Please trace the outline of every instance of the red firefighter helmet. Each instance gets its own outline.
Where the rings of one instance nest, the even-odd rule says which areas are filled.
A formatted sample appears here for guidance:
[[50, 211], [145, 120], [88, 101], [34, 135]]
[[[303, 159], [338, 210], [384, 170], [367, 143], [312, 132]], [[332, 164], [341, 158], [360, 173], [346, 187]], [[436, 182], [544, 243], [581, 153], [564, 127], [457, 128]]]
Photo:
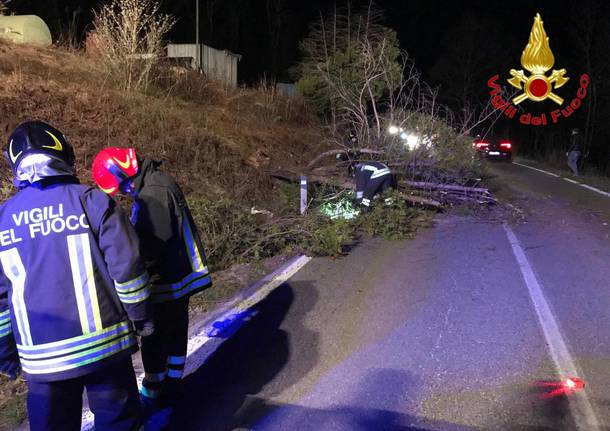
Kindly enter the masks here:
[[134, 148], [126, 148], [108, 147], [98, 153], [93, 162], [92, 171], [93, 179], [102, 191], [112, 196], [116, 194], [122, 184], [134, 176], [138, 173], [138, 163]]

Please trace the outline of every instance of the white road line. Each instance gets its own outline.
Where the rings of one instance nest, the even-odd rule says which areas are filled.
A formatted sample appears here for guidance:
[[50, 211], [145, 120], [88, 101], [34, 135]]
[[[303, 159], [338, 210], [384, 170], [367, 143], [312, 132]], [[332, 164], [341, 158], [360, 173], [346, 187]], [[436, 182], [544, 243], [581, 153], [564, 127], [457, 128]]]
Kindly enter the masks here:
[[563, 179], [564, 180], [597, 193], [605, 196], [610, 198], [610, 193], [604, 191], [597, 188], [571, 179], [566, 177], [561, 177], [561, 176], [541, 169], [535, 168], [531, 166], [515, 162], [511, 162], [514, 164], [520, 166], [540, 172], [554, 177]]
[[581, 183], [580, 185], [585, 188], [597, 193], [601, 194], [605, 196], [610, 197], [610, 193], [604, 191], [594, 187], [584, 184]]
[[577, 185], [581, 185], [581, 183], [577, 181], [570, 179], [571, 178], [562, 177], [562, 179], [569, 182]]
[[[240, 302], [217, 319], [216, 322], [225, 321], [244, 312], [262, 300], [272, 291], [287, 281], [309, 262], [311, 258], [303, 255], [297, 258], [285, 266], [273, 273], [265, 277], [257, 283], [260, 286], [253, 295]], [[213, 328], [211, 324], [200, 329], [197, 334], [189, 338], [187, 350], [187, 360], [184, 375], [186, 376], [196, 371], [226, 338], [208, 336]], [[214, 346], [203, 348], [211, 340], [215, 340]]]
[[547, 175], [554, 176], [552, 177], [560, 178], [560, 176], [556, 174], [540, 169], [527, 165], [515, 162], [512, 162], [512, 164], [513, 164], [527, 168], [543, 173]]
[[[239, 315], [262, 300], [272, 291], [287, 281], [310, 261], [311, 257], [301, 255], [260, 280], [250, 287], [256, 291], [250, 296], [239, 300], [229, 309], [216, 318], [215, 321], [203, 326], [197, 333], [189, 338], [187, 349], [187, 358], [185, 366], [184, 376], [191, 374], [197, 370], [217, 349], [228, 337], [222, 337], [208, 336], [214, 329], [214, 323], [227, 321]], [[81, 431], [94, 431], [94, 414], [86, 407], [82, 413]], [[140, 389], [144, 374], [137, 376], [138, 389]]]
[[[505, 222], [504, 228], [516, 259], [518, 263], [540, 323], [558, 374], [561, 379], [573, 376], [583, 378], [578, 370], [561, 333], [559, 325], [545, 297], [541, 286], [519, 242], [511, 228]], [[570, 400], [570, 409], [575, 422], [578, 429], [584, 431], [600, 431], [600, 425], [585, 391], [571, 395]]]

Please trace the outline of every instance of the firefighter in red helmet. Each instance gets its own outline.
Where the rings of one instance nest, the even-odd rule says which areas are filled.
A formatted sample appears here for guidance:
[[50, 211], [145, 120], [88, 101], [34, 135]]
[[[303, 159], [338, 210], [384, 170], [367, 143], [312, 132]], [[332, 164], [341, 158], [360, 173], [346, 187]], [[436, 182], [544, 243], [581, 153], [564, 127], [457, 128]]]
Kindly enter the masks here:
[[111, 196], [119, 192], [133, 198], [131, 220], [140, 239], [141, 251], [152, 280], [152, 293], [155, 327], [154, 334], [142, 339], [142, 355], [145, 372], [141, 393], [144, 404], [154, 410], [174, 406], [180, 396], [180, 384], [186, 359], [189, 297], [212, 285], [204, 253], [204, 249], [183, 193], [173, 178], [159, 170], [160, 162], [138, 158], [133, 148], [106, 148], [97, 155], [93, 163], [93, 177], [98, 186]]

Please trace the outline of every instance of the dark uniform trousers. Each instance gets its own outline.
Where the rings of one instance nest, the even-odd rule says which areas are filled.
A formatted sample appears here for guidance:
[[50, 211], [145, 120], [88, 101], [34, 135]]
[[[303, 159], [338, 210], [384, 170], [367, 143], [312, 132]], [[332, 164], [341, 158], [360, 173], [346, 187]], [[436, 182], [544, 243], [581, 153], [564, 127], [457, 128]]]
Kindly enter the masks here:
[[183, 374], [187, 350], [188, 328], [188, 311], [189, 297], [185, 297], [167, 302], [154, 303], [154, 310], [155, 332], [150, 336], [142, 339], [142, 356], [145, 372], [142, 389], [142, 395], [149, 398], [159, 400], [160, 406], [171, 405], [175, 404], [181, 396], [179, 383]]
[[362, 199], [357, 199], [358, 202], [366, 207], [370, 207], [374, 197], [378, 194], [383, 194], [388, 190], [396, 188], [396, 181], [393, 175], [388, 174], [374, 179], [369, 179], [366, 185], [364, 190]]
[[80, 431], [81, 427], [83, 391], [86, 388], [89, 406], [95, 417], [95, 431], [132, 431], [140, 428], [142, 419], [136, 380], [131, 359], [127, 357], [87, 375], [72, 379], [49, 382], [40, 382], [28, 381], [28, 388], [27, 406], [29, 411], [30, 431]]

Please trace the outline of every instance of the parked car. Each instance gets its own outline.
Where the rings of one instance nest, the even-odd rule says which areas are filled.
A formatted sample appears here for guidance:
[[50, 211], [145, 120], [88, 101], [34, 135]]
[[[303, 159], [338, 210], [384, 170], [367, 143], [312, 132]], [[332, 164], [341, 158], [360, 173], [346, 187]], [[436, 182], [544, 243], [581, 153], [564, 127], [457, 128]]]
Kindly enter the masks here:
[[508, 161], [512, 161], [512, 151], [513, 147], [511, 141], [507, 139], [493, 136], [488, 136], [484, 138], [476, 140], [473, 144], [478, 154], [487, 158], [488, 159], [495, 159]]

